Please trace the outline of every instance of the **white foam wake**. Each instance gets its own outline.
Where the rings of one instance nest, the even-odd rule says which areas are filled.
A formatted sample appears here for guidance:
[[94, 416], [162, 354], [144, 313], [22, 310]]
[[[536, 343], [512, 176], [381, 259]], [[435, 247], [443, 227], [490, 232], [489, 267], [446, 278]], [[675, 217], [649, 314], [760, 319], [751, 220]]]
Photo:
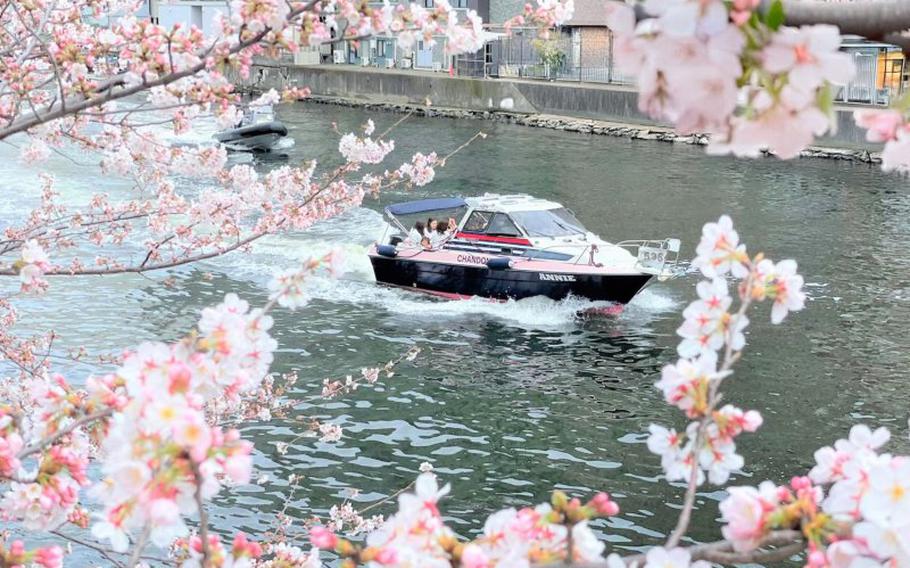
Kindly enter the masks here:
[[[310, 280], [310, 292], [314, 298], [334, 303], [376, 308], [387, 311], [392, 317], [423, 322], [441, 318], [462, 319], [485, 317], [496, 319], [521, 328], [563, 328], [579, 325], [578, 313], [608, 305], [579, 298], [556, 301], [541, 297], [502, 302], [479, 298], [454, 301], [442, 300], [411, 291], [377, 285], [366, 251], [368, 247], [384, 229], [384, 221], [378, 212], [364, 208], [357, 208], [343, 215], [318, 224], [305, 233], [269, 237], [256, 245], [252, 254], [235, 256], [214, 261], [230, 276], [246, 280], [265, 287], [275, 271], [299, 265], [303, 260], [335, 250], [343, 255], [341, 278], [317, 277]], [[651, 320], [657, 314], [676, 309], [676, 301], [658, 291], [649, 288], [633, 300], [619, 317], [624, 320], [636, 322]]]

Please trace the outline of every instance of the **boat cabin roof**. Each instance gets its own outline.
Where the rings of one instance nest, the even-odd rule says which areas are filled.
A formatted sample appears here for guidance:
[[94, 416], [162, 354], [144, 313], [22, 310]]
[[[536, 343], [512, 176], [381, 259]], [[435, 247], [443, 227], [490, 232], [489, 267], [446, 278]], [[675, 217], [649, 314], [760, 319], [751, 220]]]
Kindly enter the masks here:
[[563, 206], [559, 203], [538, 198], [525, 194], [502, 195], [491, 193], [487, 193], [478, 197], [465, 198], [465, 201], [469, 207], [479, 210], [508, 213], [518, 211], [548, 210], [562, 208]]
[[386, 212], [396, 216], [409, 215], [457, 208], [466, 206], [465, 200], [458, 198], [435, 198], [406, 202], [390, 205], [385, 208]]
[[475, 210], [506, 213], [518, 211], [535, 211], [557, 209], [562, 208], [561, 204], [525, 194], [502, 195], [491, 193], [487, 193], [481, 196], [465, 198], [445, 197], [426, 199], [406, 202], [389, 205], [385, 209], [388, 214], [395, 216], [404, 216], [467, 207]]

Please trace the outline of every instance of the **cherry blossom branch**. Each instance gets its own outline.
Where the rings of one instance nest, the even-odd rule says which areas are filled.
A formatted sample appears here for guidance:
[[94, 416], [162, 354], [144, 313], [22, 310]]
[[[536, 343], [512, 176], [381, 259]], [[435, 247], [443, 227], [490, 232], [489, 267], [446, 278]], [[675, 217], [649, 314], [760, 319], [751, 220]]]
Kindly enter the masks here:
[[[268, 230], [255, 232], [235, 241], [204, 253], [153, 263], [149, 262], [162, 245], [173, 239], [173, 235], [159, 241], [146, 252], [142, 261], [136, 265], [117, 265], [94, 268], [57, 266], [49, 268], [42, 273], [43, 276], [85, 276], [133, 273], [138, 274], [172, 268], [217, 257], [242, 248], [277, 230], [286, 219], [282, 217]], [[322, 181], [318, 188], [297, 206], [303, 208], [310, 204], [324, 192], [336, 181], [351, 171], [350, 163], [336, 169]], [[38, 238], [56, 230], [46, 227], [40, 228], [31, 226], [21, 238], [0, 241], [0, 245], [5, 245], [2, 253], [9, 253], [21, 248], [27, 235]], [[475, 134], [436, 162], [439, 168], [445, 167], [448, 160], [478, 139], [485, 138], [486, 134], [481, 131]], [[131, 220], [151, 216], [155, 211], [132, 214], [125, 212], [110, 220], [93, 221], [94, 224], [111, 223]], [[15, 265], [0, 269], [0, 276], [16, 276], [20, 271]], [[384, 188], [392, 187], [406, 183], [406, 179], [396, 178], [387, 183], [380, 185]], [[78, 232], [70, 234], [53, 236], [52, 240], [67, 239], [83, 234]], [[400, 124], [405, 119], [400, 119], [385, 132], [388, 132]], [[53, 222], [62, 222], [68, 217], [63, 217]]]
[[[0, 128], [0, 141], [14, 134], [28, 130], [38, 125], [114, 101], [147, 91], [155, 87], [168, 85], [184, 78], [192, 76], [207, 68], [211, 64], [207, 59], [213, 46], [206, 49], [201, 55], [199, 62], [182, 70], [172, 72], [151, 80], [144, 77], [138, 84], [114, 90], [116, 86], [123, 85], [125, 74], [112, 78], [108, 83], [98, 88], [99, 95], [87, 98], [83, 96], [66, 98], [43, 109], [34, 109], [31, 115], [15, 118], [4, 128]], [[225, 51], [229, 55], [236, 54], [260, 42], [273, 30], [267, 26], [250, 37], [235, 44]], [[312, 8], [319, 0], [311, 0], [305, 6], [288, 14], [289, 21]]]
[[[105, 548], [68, 535], [56, 530], [48, 532], [60, 538], [73, 543], [90, 549], [95, 551], [101, 555], [115, 566], [121, 568], [125, 567], [124, 566], [123, 562], [114, 557], [111, 551]], [[157, 560], [161, 559], [153, 558]]]
[[[773, 532], [760, 541], [758, 548], [771, 546], [780, 547], [775, 550], [757, 550], [746, 552], [735, 552], [732, 543], [728, 541], [721, 541], [693, 546], [688, 548], [693, 560], [705, 560], [718, 563], [731, 564], [772, 562], [781, 560], [780, 555], [782, 551], [786, 551], [786, 558], [798, 553], [805, 548], [804, 538], [801, 532], [796, 530], [782, 530]], [[798, 547], [796, 551], [791, 551], [793, 547]]]
[[[120, 567], [124, 566], [123, 562], [112, 555], [117, 554], [123, 554], [98, 545], [67, 534], [59, 530], [51, 530], [49, 533], [74, 544], [88, 548], [95, 551], [100, 554], [115, 565]], [[166, 559], [161, 557], [145, 554], [138, 557], [142, 560], [149, 560], [162, 563], [167, 563]]]
[[194, 477], [194, 497], [199, 513], [199, 536], [201, 541], [202, 555], [201, 568], [209, 568], [211, 561], [211, 552], [208, 531], [208, 518], [202, 495], [202, 490], [203, 478], [198, 464], [191, 457], [189, 460], [191, 470]]
[[[752, 302], [751, 295], [747, 293], [742, 300], [739, 310], [730, 320], [725, 335], [725, 341], [726, 345], [722, 363], [718, 371], [718, 377], [709, 387], [709, 393], [707, 407], [698, 428], [693, 446], [693, 462], [682, 509], [678, 518], [676, 526], [666, 542], [666, 548], [673, 548], [677, 546], [687, 530], [691, 520], [691, 515], [694, 508], [699, 470], [697, 459], [697, 452], [703, 439], [707, 426], [714, 420], [713, 412], [721, 398], [719, 391], [720, 385], [735, 363], [739, 360], [741, 351], [734, 352], [733, 345], [733, 335], [737, 329], [737, 324], [744, 317]], [[747, 292], [751, 289], [754, 277], [751, 269], [744, 283], [744, 288]]]
[[387, 378], [395, 374], [391, 371], [404, 361], [412, 361], [421, 353], [421, 348], [415, 346], [400, 355], [395, 359], [389, 361], [380, 368], [370, 369], [363, 369], [363, 375], [355, 379], [349, 375], [343, 380], [335, 380], [325, 379], [323, 382], [323, 389], [321, 395], [315, 395], [309, 399], [301, 401], [295, 402], [294, 405], [301, 404], [320, 398], [331, 398], [340, 394], [348, 393], [354, 391], [365, 382], [371, 384], [375, 382], [379, 377], [380, 370], [386, 373]]
[[106, 409], [90, 414], [84, 416], [70, 423], [65, 427], [47, 437], [37, 441], [21, 450], [17, 456], [21, 460], [52, 445], [78, 428], [96, 421], [104, 419], [111, 416], [114, 411], [111, 407]]
[[143, 551], [148, 542], [151, 532], [151, 524], [146, 524], [143, 529], [128, 562], [128, 568], [134, 568], [140, 560]]
[[[773, 562], [780, 562], [805, 550], [806, 546], [804, 537], [800, 531], [794, 530], [781, 530], [772, 532], [760, 541], [756, 550], [741, 552], [735, 551], [732, 542], [725, 540], [685, 547], [686, 551], [690, 554], [693, 561], [702, 560], [719, 564], [761, 564]], [[645, 562], [645, 555], [638, 555], [621, 557], [622, 562], [629, 566], [642, 566]], [[571, 563], [572, 568], [606, 568], [613, 566], [607, 562], [589, 562], [587, 563]], [[564, 568], [570, 565], [563, 563], [544, 564], [544, 568]], [[760, 550], [768, 547], [775, 547], [769, 550]]]

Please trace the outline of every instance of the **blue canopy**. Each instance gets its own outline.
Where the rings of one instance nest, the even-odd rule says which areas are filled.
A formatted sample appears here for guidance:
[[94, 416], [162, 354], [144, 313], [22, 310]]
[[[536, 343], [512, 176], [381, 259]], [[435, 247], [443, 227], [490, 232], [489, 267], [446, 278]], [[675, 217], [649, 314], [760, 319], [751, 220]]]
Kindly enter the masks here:
[[408, 215], [431, 211], [457, 208], [468, 205], [462, 198], [434, 198], [407, 202], [391, 205], [385, 208], [386, 212], [392, 215]]

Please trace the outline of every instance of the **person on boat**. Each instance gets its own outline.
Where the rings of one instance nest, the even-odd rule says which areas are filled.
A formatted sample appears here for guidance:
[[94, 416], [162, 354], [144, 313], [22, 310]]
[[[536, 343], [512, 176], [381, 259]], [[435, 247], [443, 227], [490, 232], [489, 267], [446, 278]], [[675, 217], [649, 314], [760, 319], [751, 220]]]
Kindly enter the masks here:
[[451, 238], [452, 234], [447, 229], [447, 225], [438, 222], [437, 228], [430, 237], [431, 246], [435, 249], [439, 248]]
[[458, 224], [454, 217], [449, 217], [446, 232], [453, 235], [457, 232], [457, 228]]
[[428, 218], [426, 225], [425, 232], [424, 234], [432, 240], [433, 236], [437, 231], [438, 221], [434, 218]]
[[405, 240], [405, 246], [416, 247], [421, 246], [422, 241], [425, 237], [425, 227], [424, 223], [420, 221], [416, 221], [412, 229]]
[[421, 247], [425, 250], [431, 250], [434, 248], [431, 241], [430, 237], [426, 236], [425, 236], [421, 239], [420, 243]]

